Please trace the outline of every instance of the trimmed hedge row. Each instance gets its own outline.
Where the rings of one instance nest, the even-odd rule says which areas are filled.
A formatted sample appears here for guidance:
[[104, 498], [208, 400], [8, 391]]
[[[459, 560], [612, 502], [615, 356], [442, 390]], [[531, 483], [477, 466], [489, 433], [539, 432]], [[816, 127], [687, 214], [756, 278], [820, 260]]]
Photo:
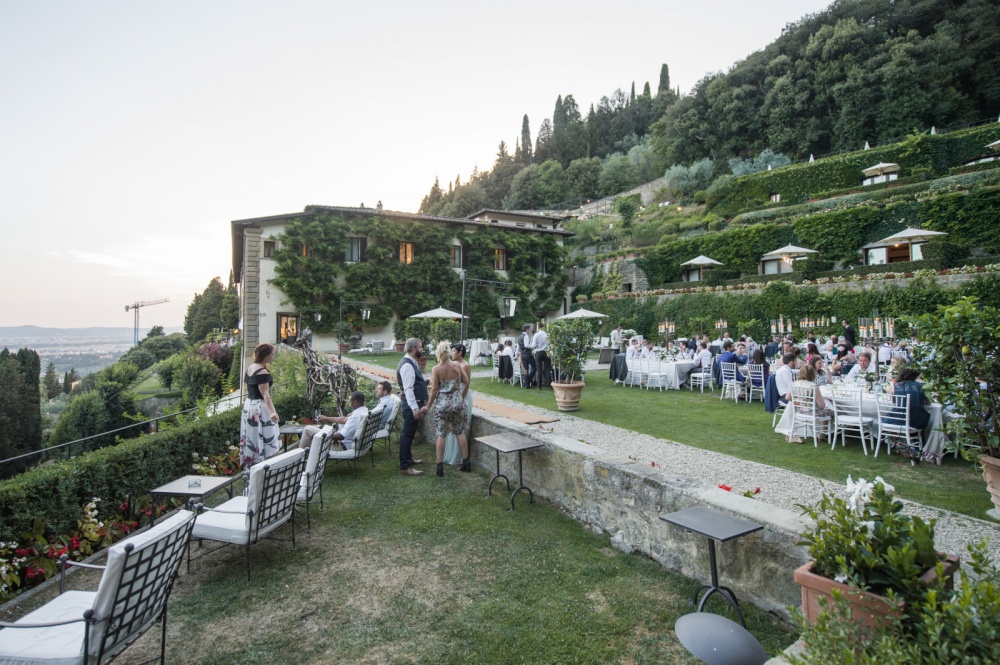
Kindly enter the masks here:
[[805, 201], [820, 193], [853, 187], [860, 184], [863, 169], [880, 162], [897, 163], [906, 177], [912, 176], [919, 169], [943, 175], [954, 165], [961, 164], [981, 154], [985, 145], [1000, 138], [1000, 123], [991, 124], [944, 135], [925, 135], [913, 136], [901, 142], [868, 150], [861, 150], [818, 160], [814, 163], [802, 163], [740, 177], [734, 179], [729, 194], [712, 209], [714, 213], [729, 217], [754, 205], [761, 205], [767, 202], [771, 194], [778, 193], [784, 201]]
[[[0, 483], [0, 541], [17, 540], [22, 533], [31, 531], [35, 518], [41, 518], [48, 532], [66, 533], [71, 531], [81, 514], [81, 507], [95, 497], [100, 498], [105, 506], [117, 506], [128, 498], [146, 495], [151, 489], [191, 472], [192, 454], [211, 455], [223, 452], [230, 445], [239, 445], [240, 411], [238, 409], [152, 434], [147, 434], [67, 460], [36, 468]], [[275, 400], [279, 413], [306, 412], [304, 400], [299, 397]]]

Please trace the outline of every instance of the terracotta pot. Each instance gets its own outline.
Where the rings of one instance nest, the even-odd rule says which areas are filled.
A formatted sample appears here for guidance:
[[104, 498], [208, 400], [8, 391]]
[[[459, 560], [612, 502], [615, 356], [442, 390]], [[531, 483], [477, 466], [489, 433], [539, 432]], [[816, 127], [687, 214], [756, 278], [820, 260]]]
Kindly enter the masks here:
[[608, 294], [607, 297], [608, 300], [618, 299], [618, 295], [616, 294]]
[[592, 299], [594, 301], [602, 301], [603, 299], [603, 297], [599, 296], [593, 296]]
[[583, 382], [561, 383], [554, 382], [551, 384], [554, 393], [558, 409], [561, 411], [578, 411], [582, 391], [585, 385]]
[[417, 366], [421, 373], [424, 373], [428, 360], [427, 356], [423, 356], [417, 360]]
[[349, 352], [351, 348], [350, 344], [339, 344], [339, 350], [341, 354], [345, 354]]
[[[874, 593], [854, 590], [846, 584], [812, 573], [813, 560], [794, 571], [794, 580], [802, 588], [802, 611], [810, 625], [814, 625], [822, 610], [818, 601], [825, 596], [832, 603], [831, 591], [837, 589], [850, 602], [853, 620], [866, 627], [880, 627], [888, 624], [892, 618], [900, 615], [905, 605], [903, 601], [890, 602], [886, 597]], [[942, 562], [944, 566], [944, 575], [947, 580], [947, 588], [951, 590], [953, 576], [958, 569], [960, 562], [957, 556], [947, 555]], [[931, 568], [920, 577], [921, 581], [926, 584], [932, 583], [937, 577], [936, 568]]]
[[405, 343], [403, 342], [396, 342], [394, 345], [394, 352], [399, 353], [405, 352], [404, 351]]
[[978, 459], [982, 465], [984, 478], [986, 481], [987, 489], [990, 494], [997, 515], [1000, 516], [1000, 459], [983, 455]]

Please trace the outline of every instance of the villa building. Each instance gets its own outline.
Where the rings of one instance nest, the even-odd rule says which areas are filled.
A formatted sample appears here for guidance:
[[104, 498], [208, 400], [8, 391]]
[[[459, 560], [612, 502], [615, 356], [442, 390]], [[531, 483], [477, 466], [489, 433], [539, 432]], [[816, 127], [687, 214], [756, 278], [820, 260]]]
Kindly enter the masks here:
[[[377, 208], [324, 206], [308, 206], [301, 212], [231, 221], [232, 267], [240, 298], [240, 323], [246, 359], [258, 343], [291, 342], [312, 319], [310, 311], [300, 311], [272, 281], [277, 275], [277, 257], [283, 232], [292, 222], [331, 215], [351, 221], [359, 229], [376, 220], [397, 222], [401, 225], [431, 225], [455, 230], [449, 241], [450, 268], [461, 276], [468, 262], [460, 235], [492, 229], [552, 237], [559, 246], [570, 233], [560, 228], [561, 219], [537, 214], [484, 209], [466, 218], [453, 218], [384, 210], [380, 203]], [[370, 248], [377, 244], [377, 240], [362, 233], [352, 234], [347, 240], [343, 263], [364, 263]], [[393, 317], [387, 325], [363, 329], [360, 342], [364, 344], [381, 341], [388, 350], [393, 342]], [[506, 278], [509, 258], [506, 248], [497, 245], [492, 258], [496, 278]], [[414, 243], [399, 242], [393, 253], [403, 265], [413, 263]], [[334, 351], [338, 343], [335, 334], [316, 334], [313, 347], [325, 351]], [[550, 315], [569, 313], [568, 289], [562, 299], [563, 305]], [[545, 274], [544, 261], [538, 261], [539, 274]]]

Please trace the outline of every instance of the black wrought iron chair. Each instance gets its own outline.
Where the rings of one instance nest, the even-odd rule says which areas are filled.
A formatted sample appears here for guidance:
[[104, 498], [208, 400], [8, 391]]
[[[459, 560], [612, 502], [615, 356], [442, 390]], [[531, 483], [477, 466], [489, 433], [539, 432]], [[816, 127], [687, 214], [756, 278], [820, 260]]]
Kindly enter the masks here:
[[380, 425], [381, 411], [370, 411], [358, 426], [351, 450], [330, 450], [329, 457], [334, 463], [345, 462], [350, 464], [355, 478], [357, 477], [356, 468], [357, 461], [366, 455], [370, 456], [374, 468], [374, 457], [372, 453], [373, 444]]
[[[245, 551], [247, 581], [250, 582], [250, 547], [290, 521], [292, 549], [295, 549], [294, 511], [302, 474], [306, 463], [305, 450], [296, 449], [271, 458], [250, 468], [247, 481], [247, 494], [233, 498], [214, 509], [204, 508], [202, 513], [197, 516], [192, 534], [192, 539], [217, 541], [229, 545], [244, 545]], [[192, 558], [188, 547], [188, 570]], [[197, 559], [216, 550], [212, 550], [201, 555]]]
[[387, 453], [391, 454], [391, 436], [400, 417], [401, 411], [401, 404], [402, 400], [397, 396], [393, 395], [392, 400], [393, 404], [392, 409], [385, 427], [378, 429], [374, 439], [376, 443], [381, 440], [384, 440]]
[[[109, 550], [105, 567], [69, 561], [65, 554], [61, 561], [60, 596], [14, 623], [0, 623], [0, 662], [13, 664], [72, 663], [87, 665], [108, 662], [143, 634], [159, 620], [162, 624], [160, 651], [158, 662], [165, 663], [167, 602], [192, 532], [195, 516], [191, 511], [182, 510], [156, 526], [113, 545]], [[65, 570], [72, 566], [104, 570], [96, 592], [65, 590]]]
[[331, 437], [333, 430], [332, 426], [324, 426], [319, 437], [314, 437], [307, 456], [306, 465], [302, 475], [296, 500], [298, 504], [305, 504], [305, 509], [307, 520], [307, 532], [311, 530], [310, 508], [314, 497], [318, 491], [321, 510], [323, 506], [322, 486], [325, 474], [325, 469], [331, 447]]

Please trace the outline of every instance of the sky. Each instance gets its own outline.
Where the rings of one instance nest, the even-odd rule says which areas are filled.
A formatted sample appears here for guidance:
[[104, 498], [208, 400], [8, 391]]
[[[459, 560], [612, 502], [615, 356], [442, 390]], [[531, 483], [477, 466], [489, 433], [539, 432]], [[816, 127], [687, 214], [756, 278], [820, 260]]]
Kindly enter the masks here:
[[583, 112], [605, 95], [649, 82], [655, 93], [662, 63], [669, 64], [672, 86], [687, 94], [706, 73], [724, 70], [775, 39], [785, 25], [826, 7], [830, 0], [633, 0], [623, 5], [588, 0], [488, 3], [440, 1], [176, 0], [169, 2], [4, 0], [0, 5], [0, 224], [6, 250], [0, 266], [0, 326], [33, 325], [56, 327], [130, 326], [133, 319], [125, 304], [167, 298], [170, 302], [141, 309], [141, 325], [181, 326], [187, 306], [215, 275], [227, 281], [231, 265], [230, 220], [296, 212], [311, 204], [373, 207], [380, 199], [388, 210], [415, 212], [437, 176], [445, 188], [450, 181], [490, 167], [501, 139], [512, 149], [527, 113], [533, 138], [544, 117], [551, 117], [557, 95], [573, 94]]

